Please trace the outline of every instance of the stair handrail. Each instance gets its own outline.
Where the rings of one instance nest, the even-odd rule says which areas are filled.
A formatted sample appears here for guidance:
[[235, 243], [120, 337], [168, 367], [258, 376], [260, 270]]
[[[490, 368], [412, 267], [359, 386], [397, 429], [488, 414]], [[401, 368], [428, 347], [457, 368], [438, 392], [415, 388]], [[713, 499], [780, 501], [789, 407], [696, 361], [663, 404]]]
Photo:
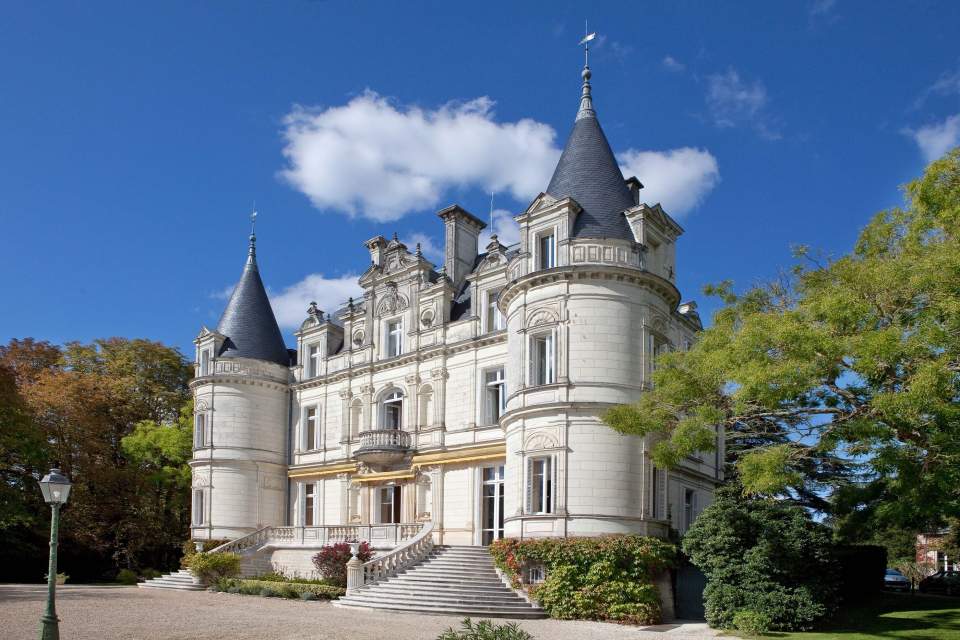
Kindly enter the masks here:
[[266, 526], [242, 537], [236, 538], [218, 546], [204, 553], [212, 553], [227, 552], [240, 553], [252, 547], [258, 547], [262, 545], [269, 539], [272, 526]]
[[347, 593], [366, 585], [373, 584], [384, 578], [391, 576], [423, 559], [433, 548], [433, 534], [434, 524], [432, 520], [425, 523], [416, 535], [387, 553], [362, 563], [354, 554], [347, 564]]

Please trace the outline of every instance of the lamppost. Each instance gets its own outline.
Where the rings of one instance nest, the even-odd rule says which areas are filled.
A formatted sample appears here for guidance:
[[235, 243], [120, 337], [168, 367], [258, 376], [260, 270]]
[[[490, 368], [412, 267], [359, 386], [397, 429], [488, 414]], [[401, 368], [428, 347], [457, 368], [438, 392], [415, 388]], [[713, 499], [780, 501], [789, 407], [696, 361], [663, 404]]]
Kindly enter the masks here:
[[67, 502], [71, 487], [70, 480], [58, 469], [54, 468], [39, 481], [40, 487], [45, 501], [51, 505], [52, 514], [48, 576], [48, 595], [45, 613], [41, 616], [40, 635], [40, 640], [59, 640], [58, 620], [55, 609], [55, 597], [57, 573], [57, 553], [60, 507]]

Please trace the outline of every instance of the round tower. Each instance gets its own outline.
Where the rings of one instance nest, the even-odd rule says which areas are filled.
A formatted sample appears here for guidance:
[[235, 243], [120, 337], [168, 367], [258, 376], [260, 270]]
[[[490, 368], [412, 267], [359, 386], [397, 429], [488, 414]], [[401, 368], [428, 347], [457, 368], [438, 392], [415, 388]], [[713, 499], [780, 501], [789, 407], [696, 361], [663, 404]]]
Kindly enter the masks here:
[[191, 384], [195, 402], [194, 452], [192, 461], [192, 538], [197, 539], [223, 539], [239, 537], [265, 526], [284, 524], [286, 508], [290, 358], [260, 276], [256, 258], [255, 235], [251, 233], [247, 260], [240, 279], [214, 332], [204, 328], [196, 341], [196, 376]]
[[589, 535], [632, 532], [660, 536], [667, 535], [666, 476], [650, 464], [648, 439], [619, 434], [602, 423], [599, 415], [616, 404], [635, 402], [649, 381], [653, 354], [694, 331], [677, 313], [679, 293], [674, 285], [674, 241], [683, 230], [659, 207], [640, 204], [637, 179], [624, 179], [593, 108], [589, 67], [584, 67], [579, 109], [570, 135], [548, 187], [517, 219], [521, 228], [521, 249], [509, 266], [509, 283], [500, 296], [500, 307], [507, 319], [509, 352], [507, 412], [500, 421], [506, 436], [505, 536], [510, 537]]

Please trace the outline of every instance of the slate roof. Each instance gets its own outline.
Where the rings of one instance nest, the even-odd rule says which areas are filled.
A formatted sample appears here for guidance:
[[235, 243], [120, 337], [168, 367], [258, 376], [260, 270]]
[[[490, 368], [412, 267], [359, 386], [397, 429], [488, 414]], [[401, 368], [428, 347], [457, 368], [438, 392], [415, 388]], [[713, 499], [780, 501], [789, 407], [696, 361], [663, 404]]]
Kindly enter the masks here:
[[576, 219], [571, 238], [611, 238], [636, 241], [623, 212], [635, 204], [593, 108], [589, 82], [590, 72], [585, 68], [583, 94], [576, 121], [546, 191], [550, 195], [558, 199], [572, 197], [583, 209]]
[[227, 358], [249, 358], [272, 362], [285, 366], [290, 365], [291, 357], [285, 344], [260, 276], [256, 260], [255, 239], [252, 235], [247, 261], [242, 274], [220, 319], [217, 331], [227, 337], [218, 357]]

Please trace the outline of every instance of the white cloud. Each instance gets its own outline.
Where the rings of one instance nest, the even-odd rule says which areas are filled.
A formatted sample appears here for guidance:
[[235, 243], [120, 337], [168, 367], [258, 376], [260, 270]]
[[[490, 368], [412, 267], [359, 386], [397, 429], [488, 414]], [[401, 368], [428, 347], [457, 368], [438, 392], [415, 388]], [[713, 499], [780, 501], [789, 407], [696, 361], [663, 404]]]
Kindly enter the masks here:
[[833, 9], [835, 8], [836, 0], [814, 0], [810, 6], [809, 13], [811, 17], [819, 17], [826, 16], [832, 13]]
[[660, 202], [671, 215], [681, 217], [698, 206], [720, 180], [717, 159], [706, 150], [685, 147], [661, 152], [630, 150], [620, 153], [617, 157], [625, 176], [637, 176], [644, 185], [640, 193], [641, 199], [649, 204]]
[[438, 266], [442, 265], [444, 257], [444, 249], [433, 238], [422, 232], [415, 232], [404, 238], [401, 239], [411, 253], [415, 251], [416, 245], [420, 243], [421, 251], [426, 259]]
[[668, 55], [663, 58], [662, 62], [662, 66], [669, 71], [674, 72], [680, 72], [685, 71], [686, 65], [669, 55]]
[[318, 273], [308, 275], [298, 282], [285, 288], [281, 292], [269, 294], [272, 307], [279, 325], [283, 328], [297, 328], [307, 316], [307, 308], [311, 302], [316, 302], [319, 308], [328, 314], [336, 312], [351, 296], [356, 298], [362, 295], [362, 290], [357, 281], [359, 276], [354, 274], [350, 274], [335, 278], [327, 278], [323, 274]]
[[284, 119], [285, 155], [288, 164], [279, 175], [310, 198], [314, 206], [383, 221], [395, 220], [409, 212], [436, 207], [449, 189], [457, 187], [480, 187], [489, 192], [508, 192], [520, 201], [534, 197], [546, 184], [560, 153], [555, 144], [555, 131], [549, 126], [527, 118], [512, 122], [496, 122], [491, 99], [484, 97], [461, 103], [449, 103], [435, 110], [398, 106], [370, 90], [344, 105], [320, 110], [297, 107]]
[[948, 117], [941, 123], [936, 123], [921, 127], [915, 130], [905, 128], [904, 133], [912, 137], [922, 152], [926, 161], [930, 162], [939, 158], [954, 147], [960, 144], [960, 113]]
[[481, 234], [479, 240], [479, 247], [481, 252], [485, 250], [490, 241], [491, 236], [495, 233], [498, 237], [498, 241], [503, 245], [508, 246], [519, 242], [519, 226], [514, 219], [514, 213], [504, 209], [494, 209], [492, 216], [492, 225], [487, 227]]
[[721, 128], [727, 128], [747, 125], [751, 126], [763, 137], [769, 139], [778, 139], [782, 136], [772, 128], [766, 110], [768, 103], [767, 91], [763, 83], [757, 80], [752, 83], [745, 82], [736, 70], [730, 68], [725, 73], [708, 75], [707, 105], [715, 125]]

